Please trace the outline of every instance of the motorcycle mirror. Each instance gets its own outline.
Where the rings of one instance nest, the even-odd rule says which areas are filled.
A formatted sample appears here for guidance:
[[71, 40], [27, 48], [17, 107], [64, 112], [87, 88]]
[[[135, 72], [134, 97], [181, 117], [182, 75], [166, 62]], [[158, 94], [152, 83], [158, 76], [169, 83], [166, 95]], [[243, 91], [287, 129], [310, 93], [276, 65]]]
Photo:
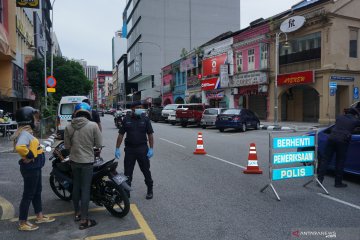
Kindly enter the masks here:
[[47, 152], [51, 152], [52, 148], [51, 150], [51, 146], [46, 146], [45, 151]]

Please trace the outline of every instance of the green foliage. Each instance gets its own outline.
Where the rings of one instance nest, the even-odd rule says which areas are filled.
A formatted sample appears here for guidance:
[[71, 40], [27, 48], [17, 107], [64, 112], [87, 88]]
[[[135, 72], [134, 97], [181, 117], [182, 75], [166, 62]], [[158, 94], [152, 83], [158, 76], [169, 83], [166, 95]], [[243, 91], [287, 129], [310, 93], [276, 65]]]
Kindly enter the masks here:
[[[84, 73], [81, 65], [76, 62], [62, 57], [58, 57], [54, 56], [53, 62], [54, 70], [53, 74], [57, 81], [56, 93], [48, 93], [48, 109], [44, 110], [43, 114], [48, 115], [55, 114], [57, 105], [60, 100], [62, 96], [73, 95], [88, 95], [92, 88], [92, 82], [88, 80]], [[44, 95], [44, 63], [43, 59], [36, 58], [31, 61], [27, 64], [28, 76], [29, 83], [32, 89], [36, 96], [36, 101], [39, 103], [44, 103], [44, 99], [42, 99]], [[51, 75], [50, 74], [50, 56], [47, 57], [47, 76]]]
[[182, 58], [186, 57], [188, 55], [188, 51], [184, 48], [182, 48], [180, 56]]

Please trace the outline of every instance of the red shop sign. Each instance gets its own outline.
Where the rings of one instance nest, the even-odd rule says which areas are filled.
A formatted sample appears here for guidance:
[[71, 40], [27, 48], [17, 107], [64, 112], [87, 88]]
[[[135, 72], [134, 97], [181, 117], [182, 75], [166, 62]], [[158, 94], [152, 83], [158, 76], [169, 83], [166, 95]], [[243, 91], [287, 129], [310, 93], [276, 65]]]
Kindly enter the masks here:
[[203, 68], [203, 77], [205, 77], [209, 75], [216, 75], [220, 73], [220, 65], [223, 65], [225, 62], [227, 58], [227, 54], [226, 53], [210, 58], [203, 60], [202, 64]]
[[278, 75], [278, 77], [277, 82], [278, 86], [286, 85], [290, 85], [305, 84], [314, 83], [314, 71], [303, 71], [305, 72], [300, 72], [288, 74]]
[[219, 86], [220, 80], [220, 78], [209, 78], [211, 79], [202, 80], [201, 83], [201, 89], [205, 91], [217, 89], [221, 86]]

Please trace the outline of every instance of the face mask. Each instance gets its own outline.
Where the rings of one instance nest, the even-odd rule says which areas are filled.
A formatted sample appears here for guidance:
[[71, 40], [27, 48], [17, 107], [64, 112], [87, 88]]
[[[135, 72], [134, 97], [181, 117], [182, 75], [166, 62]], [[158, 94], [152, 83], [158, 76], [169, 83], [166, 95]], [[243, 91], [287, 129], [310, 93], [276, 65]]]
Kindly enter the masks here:
[[140, 115], [144, 112], [143, 111], [142, 109], [135, 109], [134, 114], [137, 116], [142, 116]]

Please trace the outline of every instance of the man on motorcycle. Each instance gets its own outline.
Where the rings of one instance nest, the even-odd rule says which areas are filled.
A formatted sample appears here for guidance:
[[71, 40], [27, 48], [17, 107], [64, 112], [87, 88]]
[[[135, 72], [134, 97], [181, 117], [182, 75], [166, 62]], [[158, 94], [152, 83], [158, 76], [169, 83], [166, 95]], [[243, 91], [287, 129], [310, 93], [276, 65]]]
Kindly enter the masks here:
[[[93, 147], [101, 148], [102, 144], [102, 138], [100, 130], [98, 126], [95, 122], [91, 122], [91, 108], [88, 104], [83, 102], [76, 105], [74, 111], [74, 117], [69, 125], [66, 126], [64, 136], [64, 140], [65, 148], [70, 151], [71, 166], [73, 174], [73, 189], [72, 194], [75, 213], [74, 221], [80, 221], [79, 229], [81, 230], [97, 225], [96, 221], [88, 218], [88, 212], [90, 197], [90, 190], [93, 173], [94, 153]], [[81, 199], [81, 207], [79, 207], [79, 202]]]

